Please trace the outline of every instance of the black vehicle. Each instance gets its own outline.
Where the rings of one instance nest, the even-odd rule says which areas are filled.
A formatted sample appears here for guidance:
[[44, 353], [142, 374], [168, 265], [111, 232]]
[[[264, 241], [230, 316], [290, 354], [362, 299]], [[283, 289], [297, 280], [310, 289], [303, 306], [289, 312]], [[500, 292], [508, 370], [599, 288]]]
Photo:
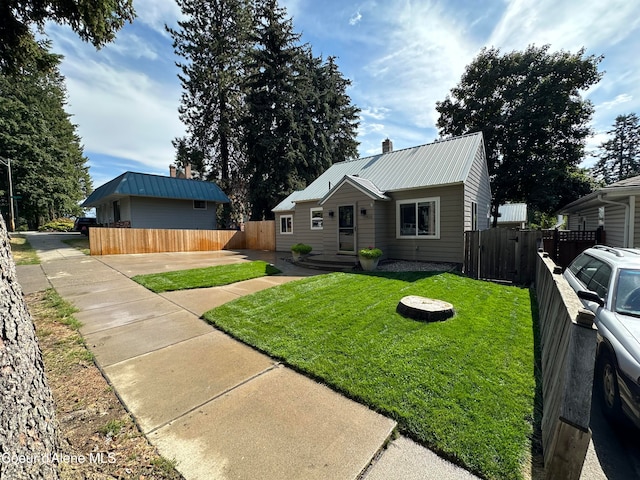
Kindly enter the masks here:
[[96, 218], [90, 217], [77, 217], [74, 223], [74, 231], [78, 231], [85, 235], [88, 235], [88, 228], [92, 226], [96, 226], [97, 224]]

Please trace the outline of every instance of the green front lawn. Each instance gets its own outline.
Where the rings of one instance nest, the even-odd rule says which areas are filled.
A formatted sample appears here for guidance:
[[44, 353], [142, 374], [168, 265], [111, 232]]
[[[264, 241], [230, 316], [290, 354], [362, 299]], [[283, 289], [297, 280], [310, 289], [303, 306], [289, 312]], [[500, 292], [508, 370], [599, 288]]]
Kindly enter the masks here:
[[277, 274], [281, 271], [269, 263], [262, 261], [248, 262], [169, 272], [134, 276], [132, 279], [152, 291], [157, 293], [169, 291], [220, 286], [269, 275]]
[[[489, 478], [520, 479], [530, 457], [535, 387], [532, 307], [528, 290], [472, 280], [455, 274], [435, 274], [415, 272], [364, 274], [336, 273], [312, 277], [265, 290], [239, 299], [207, 312], [203, 317], [223, 330], [396, 420], [402, 432], [471, 470]], [[447, 301], [454, 305], [456, 316], [444, 322], [424, 323], [404, 318], [395, 312], [398, 301], [405, 295], [420, 295]]]

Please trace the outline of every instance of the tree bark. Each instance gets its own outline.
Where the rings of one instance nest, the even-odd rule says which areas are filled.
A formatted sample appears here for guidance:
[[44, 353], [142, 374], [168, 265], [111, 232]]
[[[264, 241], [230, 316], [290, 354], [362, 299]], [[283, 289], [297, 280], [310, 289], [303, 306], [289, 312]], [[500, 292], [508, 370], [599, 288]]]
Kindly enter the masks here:
[[58, 479], [58, 467], [57, 463], [58, 441], [54, 402], [44, 371], [41, 351], [37, 342], [34, 325], [23, 296], [22, 289], [17, 281], [15, 264], [12, 257], [4, 218], [0, 217], [0, 478], [15, 479]]

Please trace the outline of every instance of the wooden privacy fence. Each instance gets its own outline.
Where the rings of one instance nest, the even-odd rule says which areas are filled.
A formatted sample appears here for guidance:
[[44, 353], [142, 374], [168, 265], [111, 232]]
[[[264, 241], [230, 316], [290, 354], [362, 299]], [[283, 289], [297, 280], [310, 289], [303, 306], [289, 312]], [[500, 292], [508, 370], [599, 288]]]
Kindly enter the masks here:
[[593, 313], [582, 308], [582, 303], [546, 253], [537, 253], [536, 289], [539, 309], [543, 401], [542, 438], [546, 479], [579, 480], [591, 436], [589, 428], [596, 348], [596, 329], [593, 323], [594, 317]]
[[244, 231], [245, 235], [245, 248], [252, 250], [260, 250], [275, 251], [276, 247], [275, 236], [275, 223], [274, 219], [269, 221], [254, 221], [245, 223]]
[[535, 279], [537, 252], [542, 236], [542, 231], [516, 230], [501, 228], [494, 228], [489, 230], [465, 232], [465, 255], [463, 269], [464, 273], [473, 278], [480, 279], [506, 281], [523, 285], [532, 283]]
[[236, 249], [275, 250], [275, 221], [246, 222], [244, 231], [230, 230], [194, 230], [160, 229], [110, 228], [103, 228], [93, 227], [89, 229], [90, 251], [91, 255], [146, 253], [202, 251], [211, 251]]
[[596, 230], [590, 231], [546, 230], [543, 231], [544, 251], [549, 253], [549, 255], [555, 263], [563, 269], [567, 267], [581, 252], [590, 247], [597, 244], [604, 244], [606, 240], [606, 235], [604, 229], [600, 228]]

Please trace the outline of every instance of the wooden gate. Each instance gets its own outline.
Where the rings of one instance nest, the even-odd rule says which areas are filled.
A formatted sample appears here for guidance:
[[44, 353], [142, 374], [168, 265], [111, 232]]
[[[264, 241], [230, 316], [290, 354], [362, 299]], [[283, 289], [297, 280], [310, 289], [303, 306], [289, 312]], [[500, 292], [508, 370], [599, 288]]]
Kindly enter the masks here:
[[488, 229], [490, 230], [465, 232], [465, 256], [463, 268], [464, 273], [472, 278], [503, 281], [526, 286], [535, 280], [537, 250], [542, 240], [542, 231], [516, 230], [501, 228]]

